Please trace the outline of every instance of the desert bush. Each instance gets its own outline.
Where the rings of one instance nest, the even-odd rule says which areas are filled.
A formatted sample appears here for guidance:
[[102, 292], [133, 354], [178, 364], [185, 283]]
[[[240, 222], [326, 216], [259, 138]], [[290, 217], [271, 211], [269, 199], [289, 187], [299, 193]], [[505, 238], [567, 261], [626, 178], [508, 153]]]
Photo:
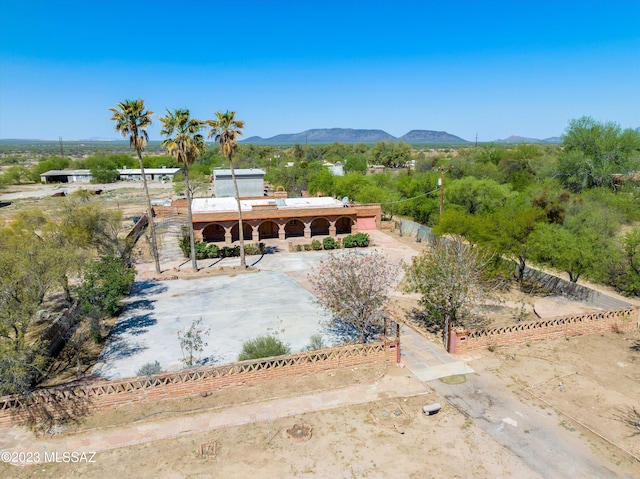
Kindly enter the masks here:
[[365, 233], [357, 233], [344, 237], [342, 243], [345, 248], [362, 247], [368, 247], [369, 243], [369, 235]]
[[311, 248], [315, 251], [321, 250], [322, 248], [322, 244], [320, 241], [316, 239], [317, 240], [313, 240], [311, 244]]
[[259, 336], [253, 339], [245, 341], [242, 346], [242, 350], [238, 357], [239, 361], [264, 358], [289, 354], [291, 350], [289, 345], [284, 343], [278, 338], [275, 336], [267, 334], [268, 335]]
[[331, 250], [339, 248], [339, 243], [332, 237], [327, 237], [323, 239], [322, 245], [325, 250]]
[[139, 376], [147, 376], [157, 374], [164, 372], [158, 361], [155, 361], [146, 363], [137, 370], [136, 375]]

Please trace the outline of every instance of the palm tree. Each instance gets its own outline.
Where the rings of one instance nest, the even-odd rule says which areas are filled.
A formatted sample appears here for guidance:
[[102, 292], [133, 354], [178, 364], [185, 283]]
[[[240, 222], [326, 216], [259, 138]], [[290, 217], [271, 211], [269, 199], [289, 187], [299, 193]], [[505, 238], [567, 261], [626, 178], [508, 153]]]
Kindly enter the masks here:
[[197, 271], [197, 257], [196, 259], [191, 203], [191, 195], [189, 184], [188, 168], [204, 150], [206, 146], [203, 136], [198, 133], [205, 125], [199, 120], [190, 117], [190, 113], [188, 109], [177, 109], [172, 112], [167, 110], [167, 114], [159, 119], [163, 123], [162, 135], [168, 137], [161, 144], [182, 166], [184, 178], [187, 201], [190, 242], [192, 265], [194, 271]]
[[144, 99], [138, 99], [136, 100], [127, 100], [116, 104], [117, 108], [109, 108], [113, 113], [111, 120], [115, 122], [115, 130], [120, 132], [123, 137], [129, 137], [130, 141], [130, 146], [136, 150], [139, 162], [147, 203], [147, 213], [151, 239], [151, 250], [155, 265], [156, 273], [161, 274], [157, 242], [155, 224], [142, 157], [142, 153], [147, 143], [148, 139], [147, 127], [152, 123], [151, 117], [154, 113], [150, 111], [145, 111]]
[[212, 128], [208, 134], [209, 138], [214, 137], [216, 142], [220, 142], [221, 154], [228, 158], [235, 192], [235, 196], [237, 203], [239, 226], [240, 258], [242, 268], [246, 266], [244, 247], [244, 240], [241, 205], [238, 188], [233, 165], [232, 158], [238, 147], [238, 137], [242, 135], [241, 129], [244, 128], [244, 122], [240, 120], [235, 119], [235, 111], [227, 111], [224, 113], [217, 111], [215, 120], [208, 120], [207, 124]]

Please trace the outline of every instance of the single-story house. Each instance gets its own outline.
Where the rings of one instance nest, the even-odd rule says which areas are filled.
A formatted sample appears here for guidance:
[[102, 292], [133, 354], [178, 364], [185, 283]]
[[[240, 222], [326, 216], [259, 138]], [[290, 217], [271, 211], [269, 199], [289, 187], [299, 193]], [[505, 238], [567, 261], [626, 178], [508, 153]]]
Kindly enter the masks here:
[[[283, 240], [292, 237], [336, 236], [338, 234], [347, 234], [380, 228], [381, 208], [379, 204], [363, 205], [350, 205], [331, 197], [281, 198], [267, 197], [269, 198], [240, 198], [243, 221], [243, 237], [249, 241], [257, 242], [265, 238], [276, 238]], [[211, 242], [222, 242], [229, 244], [237, 240], [239, 236], [237, 205], [235, 198], [197, 198], [192, 200], [192, 211], [194, 232], [196, 239]]]

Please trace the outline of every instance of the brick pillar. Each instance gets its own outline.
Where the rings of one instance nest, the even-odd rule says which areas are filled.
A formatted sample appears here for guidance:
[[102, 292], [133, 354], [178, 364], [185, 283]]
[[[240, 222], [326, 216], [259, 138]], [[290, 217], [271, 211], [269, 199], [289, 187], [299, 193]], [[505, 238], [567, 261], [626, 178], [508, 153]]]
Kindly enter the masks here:
[[225, 231], [225, 244], [231, 244], [232, 242], [232, 238], [231, 227], [224, 227]]
[[279, 227], [278, 236], [279, 240], [285, 241], [284, 240], [286, 239], [286, 235], [285, 230], [286, 223], [284, 224], [279, 224], [278, 227]]
[[329, 221], [330, 224], [329, 229], [329, 236], [332, 237], [336, 237], [336, 228], [335, 224], [336, 222], [335, 220], [333, 221]]
[[311, 223], [304, 222], [305, 227], [304, 228], [304, 238], [306, 239], [310, 239], [311, 237]]
[[259, 233], [258, 226], [252, 225], [252, 241], [256, 243], [258, 243], [260, 238], [259, 237]]

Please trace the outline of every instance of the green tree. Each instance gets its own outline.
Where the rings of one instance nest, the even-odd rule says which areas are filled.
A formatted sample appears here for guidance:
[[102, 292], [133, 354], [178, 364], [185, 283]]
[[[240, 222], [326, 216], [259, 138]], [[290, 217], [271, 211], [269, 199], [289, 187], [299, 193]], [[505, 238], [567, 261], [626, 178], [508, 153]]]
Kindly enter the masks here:
[[206, 147], [204, 137], [198, 132], [205, 127], [204, 122], [190, 117], [189, 109], [177, 109], [172, 112], [168, 110], [166, 114], [159, 120], [163, 123], [162, 135], [167, 137], [162, 143], [163, 148], [177, 160], [182, 166], [187, 204], [192, 266], [193, 270], [197, 272], [197, 261], [195, 250], [191, 202], [191, 191], [189, 187], [189, 166], [193, 164]]
[[618, 174], [628, 174], [640, 168], [640, 134], [632, 129], [623, 130], [615, 123], [600, 123], [589, 117], [584, 117], [571, 121], [562, 137], [563, 141], [564, 152], [560, 155], [556, 174], [567, 188], [577, 192], [589, 188], [605, 186], [615, 191], [617, 187], [613, 177]]
[[111, 120], [115, 122], [115, 130], [121, 133], [124, 138], [129, 137], [130, 143], [130, 147], [134, 148], [137, 154], [147, 202], [147, 212], [151, 241], [151, 250], [154, 260], [156, 273], [161, 273], [155, 224], [143, 161], [142, 154], [148, 142], [148, 136], [147, 129], [152, 123], [151, 117], [154, 113], [145, 109], [144, 100], [139, 99], [135, 100], [126, 100], [117, 104], [115, 108], [108, 109], [113, 113]]
[[108, 256], [104, 256], [98, 260], [90, 263], [84, 269], [82, 275], [82, 282], [78, 292], [81, 307], [83, 312], [91, 317], [98, 318], [106, 315], [113, 316], [120, 310], [122, 298], [129, 293], [135, 277], [135, 270], [124, 264], [120, 259]]
[[553, 223], [542, 223], [537, 226], [529, 241], [532, 259], [538, 262], [547, 264], [552, 267], [567, 273], [571, 282], [577, 282], [581, 275], [589, 271], [593, 264], [597, 262], [601, 253], [599, 241], [594, 235], [579, 235], [560, 225]]
[[238, 357], [238, 361], [242, 361], [279, 356], [289, 354], [291, 350], [289, 345], [282, 342], [278, 337], [268, 334], [245, 341], [242, 346], [242, 349]]
[[618, 289], [626, 294], [631, 295], [640, 296], [640, 228], [635, 228], [627, 233], [622, 239], [623, 261], [621, 265], [621, 270], [614, 279], [614, 283]]
[[444, 331], [444, 344], [448, 346], [448, 335], [450, 327], [461, 326], [471, 329], [483, 326], [486, 321], [473, 308], [494, 297], [497, 287], [496, 282], [485, 275], [491, 264], [492, 256], [480, 248], [467, 245], [460, 236], [454, 236], [451, 240], [439, 239], [431, 243], [428, 250], [413, 258], [411, 265], [405, 266], [406, 275], [404, 281], [404, 291], [420, 294], [420, 303], [424, 309], [426, 322], [435, 325]]
[[237, 204], [239, 225], [240, 261], [242, 267], [246, 267], [244, 247], [244, 240], [241, 203], [233, 164], [233, 157], [238, 147], [238, 139], [242, 134], [242, 128], [244, 128], [244, 122], [240, 120], [235, 119], [235, 111], [227, 111], [223, 113], [218, 111], [214, 120], [208, 120], [207, 123], [211, 128], [209, 134], [209, 138], [214, 137], [216, 142], [220, 143], [220, 151], [228, 160], [232, 176]]
[[117, 165], [109, 159], [105, 157], [100, 157], [95, 159], [92, 163], [90, 170], [92, 177], [91, 182], [101, 184], [112, 183], [118, 180], [119, 174]]
[[502, 185], [493, 180], [487, 179], [477, 179], [473, 177], [466, 177], [459, 180], [454, 180], [445, 186], [445, 198], [446, 204], [458, 205], [466, 212], [472, 214], [492, 213], [505, 205], [509, 199], [513, 198], [514, 194], [508, 185]]
[[374, 145], [371, 151], [372, 156], [375, 163], [378, 164], [393, 168], [404, 166], [410, 158], [411, 147], [405, 143], [400, 141], [398, 142], [380, 141]]

